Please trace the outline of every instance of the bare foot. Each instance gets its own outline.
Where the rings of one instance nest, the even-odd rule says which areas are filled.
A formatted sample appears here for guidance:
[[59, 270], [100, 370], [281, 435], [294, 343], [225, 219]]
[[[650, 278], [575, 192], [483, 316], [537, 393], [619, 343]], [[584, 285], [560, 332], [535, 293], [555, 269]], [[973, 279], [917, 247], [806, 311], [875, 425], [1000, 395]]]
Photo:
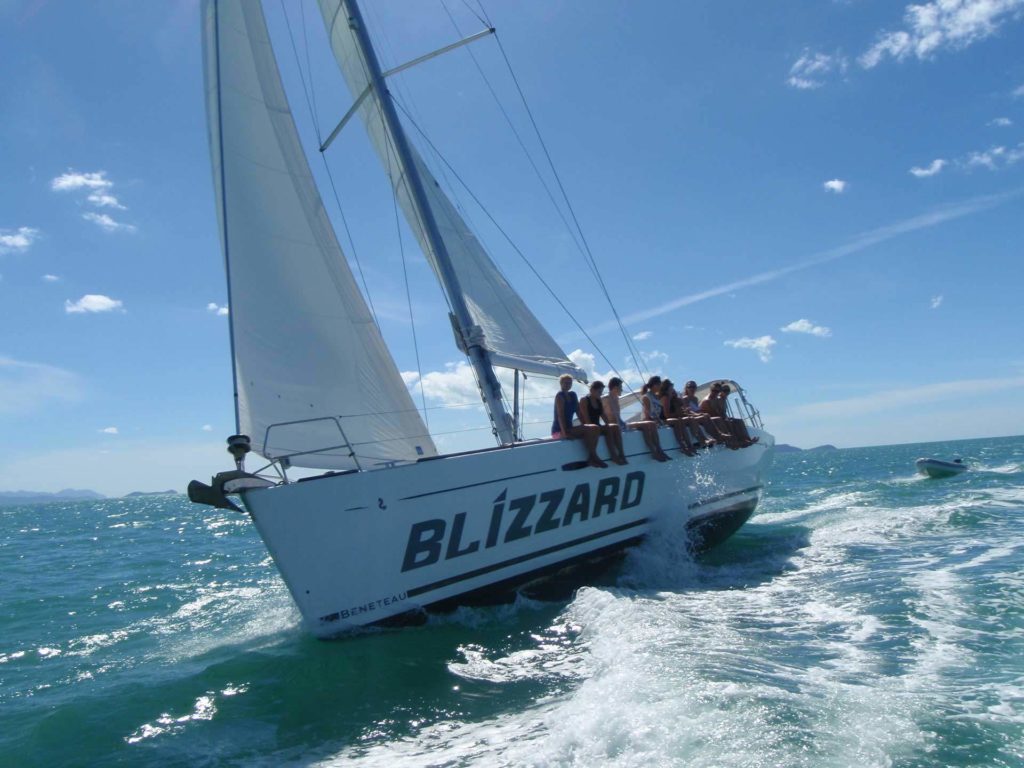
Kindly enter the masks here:
[[613, 459], [613, 462], [618, 465], [628, 465], [628, 460], [623, 456]]
[[589, 460], [588, 461], [589, 466], [600, 468], [607, 468], [608, 464], [598, 458], [594, 458]]

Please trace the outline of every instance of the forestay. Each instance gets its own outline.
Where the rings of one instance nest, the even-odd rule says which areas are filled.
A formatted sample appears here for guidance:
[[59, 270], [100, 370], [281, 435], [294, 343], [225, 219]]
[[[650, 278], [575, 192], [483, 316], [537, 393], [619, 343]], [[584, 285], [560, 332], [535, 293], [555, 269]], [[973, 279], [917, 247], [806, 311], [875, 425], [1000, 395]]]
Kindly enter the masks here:
[[[433, 213], [474, 323], [479, 327], [482, 337], [477, 339], [487, 351], [492, 365], [548, 375], [567, 373], [585, 381], [586, 374], [569, 359], [505, 279], [428, 169], [415, 147], [410, 147], [416, 172], [421, 176], [428, 203]], [[363, 100], [359, 112], [375, 149], [390, 178], [404, 215], [434, 271], [440, 276], [441, 271], [428, 238], [420, 222], [381, 114], [377, 93], [370, 91]], [[335, 56], [354, 99], [358, 99], [367, 89], [369, 81], [343, 0], [318, 0]]]
[[256, 452], [271, 458], [289, 454], [298, 466], [341, 469], [436, 455], [435, 447], [355, 282], [327, 216], [302, 149], [272, 51], [261, 4], [244, 0], [206, 0], [202, 14], [207, 107], [215, 189], [222, 243], [227, 265], [240, 431], [249, 434]]

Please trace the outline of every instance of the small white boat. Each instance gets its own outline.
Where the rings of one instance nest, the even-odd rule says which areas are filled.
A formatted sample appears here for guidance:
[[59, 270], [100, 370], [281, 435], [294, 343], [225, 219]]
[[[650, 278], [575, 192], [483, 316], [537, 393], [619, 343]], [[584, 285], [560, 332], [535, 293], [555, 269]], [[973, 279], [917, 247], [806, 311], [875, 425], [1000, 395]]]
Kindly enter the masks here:
[[961, 473], [967, 470], [967, 466], [959, 458], [952, 462], [931, 458], [918, 458], [915, 463], [919, 473], [934, 478], [941, 478], [950, 477]]

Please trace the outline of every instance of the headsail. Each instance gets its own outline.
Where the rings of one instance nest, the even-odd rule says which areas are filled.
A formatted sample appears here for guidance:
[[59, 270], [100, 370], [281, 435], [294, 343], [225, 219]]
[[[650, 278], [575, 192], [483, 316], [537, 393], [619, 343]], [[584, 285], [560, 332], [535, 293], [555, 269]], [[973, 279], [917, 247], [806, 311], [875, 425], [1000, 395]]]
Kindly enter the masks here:
[[[488, 350], [491, 364], [539, 374], [556, 375], [567, 372], [585, 381], [586, 374], [571, 361], [505, 279], [428, 169], [413, 146], [411, 150], [416, 170], [422, 179], [424, 190], [474, 322], [482, 332], [482, 346]], [[435, 272], [441, 271], [426, 233], [417, 216], [394, 149], [390, 146], [385, 121], [381, 118], [378, 94], [371, 90], [362, 101], [359, 111], [378, 156], [388, 172], [404, 215]], [[343, 0], [318, 0], [335, 56], [353, 97], [357, 99], [368, 89], [369, 81], [356, 38], [349, 24], [349, 14]]]
[[297, 133], [270, 44], [261, 4], [244, 0], [204, 0], [203, 31], [207, 107], [214, 180], [222, 240], [228, 272], [239, 429], [251, 436], [254, 450], [267, 457], [290, 455], [294, 465], [323, 468], [349, 468], [436, 455], [436, 450], [349, 269], [315, 185]]

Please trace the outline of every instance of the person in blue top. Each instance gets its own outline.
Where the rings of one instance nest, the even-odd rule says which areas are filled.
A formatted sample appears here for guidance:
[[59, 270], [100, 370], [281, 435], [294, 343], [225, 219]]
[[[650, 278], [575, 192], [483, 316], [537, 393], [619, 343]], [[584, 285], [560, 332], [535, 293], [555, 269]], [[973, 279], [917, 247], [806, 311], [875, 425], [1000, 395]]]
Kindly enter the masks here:
[[560, 391], [556, 394], [554, 402], [554, 417], [551, 434], [553, 439], [582, 439], [587, 453], [587, 463], [591, 466], [602, 468], [606, 468], [607, 464], [597, 456], [596, 449], [600, 436], [600, 428], [595, 424], [579, 425], [574, 425], [573, 420], [579, 413], [579, 402], [577, 394], [572, 391], [573, 377], [569, 374], [563, 374], [559, 379]]

